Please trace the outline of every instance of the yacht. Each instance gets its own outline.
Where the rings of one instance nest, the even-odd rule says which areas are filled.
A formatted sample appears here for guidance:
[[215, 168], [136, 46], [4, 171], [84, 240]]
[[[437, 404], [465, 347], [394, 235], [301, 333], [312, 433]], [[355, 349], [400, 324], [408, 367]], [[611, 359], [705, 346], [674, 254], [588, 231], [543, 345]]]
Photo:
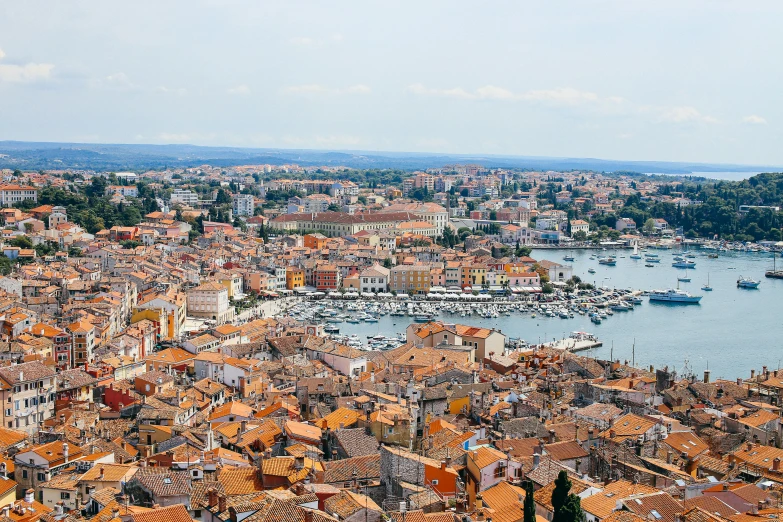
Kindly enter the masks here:
[[648, 263], [660, 263], [660, 258], [656, 257], [648, 257], [644, 260]]
[[568, 254], [563, 257], [563, 260], [567, 261], [572, 262], [576, 259], [575, 258], [573, 255], [569, 254]]
[[604, 258], [600, 258], [598, 262], [603, 265], [611, 266], [615, 266], [616, 264], [616, 260], [612, 257], [606, 257]]
[[667, 302], [693, 304], [697, 304], [701, 300], [702, 296], [694, 296], [687, 292], [679, 289], [670, 289], [668, 290], [655, 290], [650, 293], [649, 298], [650, 301]]
[[752, 289], [756, 289], [760, 286], [760, 281], [758, 281], [742, 276], [741, 275], [737, 281], [737, 287], [740, 288]]
[[673, 267], [678, 268], [695, 268], [696, 263], [691, 261], [685, 260], [681, 261], [677, 261], [673, 263], [672, 264]]
[[709, 272], [708, 275], [708, 280], [705, 286], [704, 285], [701, 289], [705, 291], [711, 291], [714, 289], [710, 286], [709, 277]]

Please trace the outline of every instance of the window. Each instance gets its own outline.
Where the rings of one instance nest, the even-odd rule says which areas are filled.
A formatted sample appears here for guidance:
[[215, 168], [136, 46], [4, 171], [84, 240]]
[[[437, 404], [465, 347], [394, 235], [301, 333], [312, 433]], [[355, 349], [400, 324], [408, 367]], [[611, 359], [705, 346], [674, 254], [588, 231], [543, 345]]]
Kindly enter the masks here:
[[66, 500], [70, 499], [70, 493], [68, 492], [61, 492], [60, 495], [61, 500]]
[[431, 483], [433, 486], [437, 486], [439, 482], [437, 479], [433, 479], [431, 482]]

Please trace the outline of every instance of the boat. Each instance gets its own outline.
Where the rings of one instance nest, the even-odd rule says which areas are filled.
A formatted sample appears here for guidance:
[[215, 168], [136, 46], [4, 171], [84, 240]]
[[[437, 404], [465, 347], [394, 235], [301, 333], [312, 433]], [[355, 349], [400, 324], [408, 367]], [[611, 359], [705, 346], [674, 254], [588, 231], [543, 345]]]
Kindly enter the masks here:
[[660, 263], [660, 258], [656, 257], [648, 257], [644, 260], [648, 263]]
[[588, 272], [592, 274], [596, 273], [596, 270], [594, 268], [590, 268], [589, 267]]
[[414, 321], [417, 322], [428, 322], [432, 320], [432, 315], [428, 314], [420, 313], [418, 313], [414, 315]]
[[691, 282], [691, 278], [687, 276], [687, 268], [686, 270], [685, 275], [681, 277], [678, 277], [678, 281], [681, 282]]
[[642, 257], [638, 252], [638, 243], [634, 241], [634, 249], [633, 254], [629, 257], [632, 259], [638, 260], [642, 259]]
[[677, 261], [673, 263], [672, 262], [672, 267], [679, 268], [695, 268], [696, 264], [696, 263], [691, 261], [685, 260], [681, 261]]
[[601, 324], [601, 318], [597, 315], [592, 315], [590, 318], [591, 322], [592, 322], [595, 324]]
[[708, 253], [708, 258], [715, 259], [716, 259], [720, 256], [716, 253], [710, 253], [709, 255]]
[[616, 260], [612, 257], [604, 257], [606, 258], [601, 258], [598, 260], [599, 264], [610, 266], [615, 266], [616, 264]]
[[783, 279], [783, 270], [776, 270], [776, 258], [773, 252], [773, 266], [772, 270], [765, 271], [765, 277], [770, 278]]
[[650, 301], [690, 304], [698, 304], [703, 296], [695, 296], [683, 290], [677, 289], [669, 289], [667, 290], [653, 290], [648, 297]]
[[646, 262], [645, 267], [652, 267], [656, 266], [653, 264], [647, 263]]
[[709, 276], [709, 272], [708, 275], [708, 280], [706, 284], [701, 289], [705, 291], [711, 291], [713, 290], [711, 286], [710, 287]]
[[757, 289], [760, 285], [760, 281], [758, 281], [742, 276], [740, 276], [737, 281], [737, 288], [753, 289]]
[[652, 253], [646, 253], [646, 257], [651, 258], [657, 258], [659, 257], [658, 254]]
[[571, 262], [575, 260], [575, 258], [573, 255], [569, 254], [568, 254], [563, 257], [563, 260]]

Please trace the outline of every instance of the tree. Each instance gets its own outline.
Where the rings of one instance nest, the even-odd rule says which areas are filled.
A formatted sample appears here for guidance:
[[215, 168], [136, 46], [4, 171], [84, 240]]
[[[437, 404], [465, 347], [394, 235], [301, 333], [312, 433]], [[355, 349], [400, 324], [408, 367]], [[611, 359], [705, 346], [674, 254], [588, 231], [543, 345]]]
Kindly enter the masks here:
[[82, 249], [78, 247], [72, 246], [68, 248], [68, 256], [71, 257], [82, 257]]
[[339, 212], [341, 211], [341, 207], [337, 204], [335, 203], [331, 203], [327, 208], [328, 211], [335, 212]]
[[215, 201], [217, 205], [231, 203], [231, 197], [228, 192], [224, 188], [220, 188], [217, 193]]
[[30, 249], [34, 247], [30, 239], [24, 236], [18, 236], [10, 241], [10, 245], [16, 247], [24, 249]]
[[648, 235], [652, 235], [654, 233], [655, 229], [655, 223], [654, 219], [650, 218], [645, 221], [645, 222], [643, 226], [643, 232]]
[[524, 517], [523, 522], [536, 522], [536, 506], [534, 498], [534, 487], [531, 480], [526, 480], [523, 485], [525, 496], [523, 507], [523, 515]]
[[0, 274], [5, 276], [9, 275], [12, 271], [13, 267], [13, 263], [11, 259], [0, 253]]
[[383, 264], [384, 268], [391, 269], [393, 265], [392, 264], [392, 259], [388, 257], [386, 259], [385, 257]]
[[567, 522], [563, 517], [563, 509], [567, 502], [572, 483], [565, 470], [561, 470], [554, 482], [555, 486], [552, 493], [551, 502], [554, 513], [552, 522]]
[[573, 236], [572, 236], [574, 240], [582, 242], [587, 240], [587, 234], [585, 231], [581, 230], [573, 234]]

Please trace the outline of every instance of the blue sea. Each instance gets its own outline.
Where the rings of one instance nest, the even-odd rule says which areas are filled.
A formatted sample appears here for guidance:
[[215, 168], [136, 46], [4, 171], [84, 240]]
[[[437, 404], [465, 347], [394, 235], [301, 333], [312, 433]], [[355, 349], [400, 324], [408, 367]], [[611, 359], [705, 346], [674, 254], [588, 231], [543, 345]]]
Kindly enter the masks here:
[[[722, 252], [717, 260], [708, 258], [707, 252], [694, 250], [696, 268], [687, 271], [692, 283], [680, 283], [680, 288], [704, 297], [698, 305], [657, 304], [646, 300], [632, 311], [616, 313], [597, 326], [585, 316], [564, 319], [525, 315], [503, 316], [496, 319], [463, 318], [453, 315], [441, 315], [444, 319], [499, 329], [508, 336], [536, 343], [567, 337], [573, 330], [594, 333], [604, 346], [581, 354], [607, 359], [612, 355], [617, 359], [631, 361], [634, 355], [637, 367], [667, 367], [682, 371], [686, 366], [698, 375], [709, 367], [713, 378], [749, 378], [751, 369], [761, 370], [762, 366], [779, 369], [783, 353], [783, 280], [766, 279], [763, 272], [772, 266], [772, 254]], [[591, 251], [570, 251], [576, 261], [568, 263], [562, 260], [566, 250], [533, 250], [532, 257], [573, 265], [575, 275], [599, 286], [645, 290], [674, 288], [685, 271], [671, 267], [673, 255], [679, 250], [655, 250], [662, 261], [653, 268], [646, 268], [644, 260], [630, 260], [631, 250], [608, 252], [617, 256], [617, 265], [613, 267], [601, 265], [590, 259]], [[341, 334], [373, 335], [380, 333], [386, 335], [403, 332], [410, 322], [409, 318], [384, 316], [378, 323], [356, 324], [343, 323], [339, 325]], [[737, 289], [736, 280], [741, 275], [762, 281], [758, 290]], [[707, 281], [708, 275], [712, 293], [700, 290]], [[597, 271], [594, 275], [587, 272], [591, 267]]]

